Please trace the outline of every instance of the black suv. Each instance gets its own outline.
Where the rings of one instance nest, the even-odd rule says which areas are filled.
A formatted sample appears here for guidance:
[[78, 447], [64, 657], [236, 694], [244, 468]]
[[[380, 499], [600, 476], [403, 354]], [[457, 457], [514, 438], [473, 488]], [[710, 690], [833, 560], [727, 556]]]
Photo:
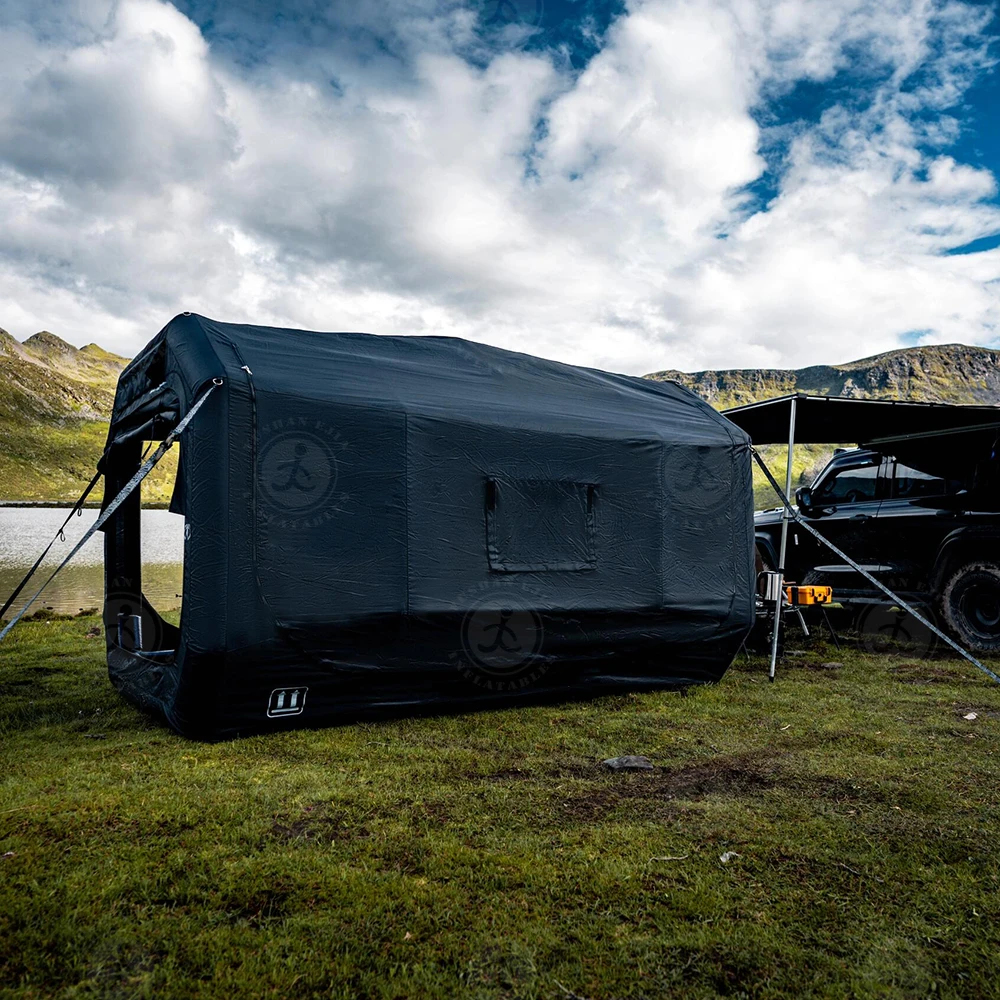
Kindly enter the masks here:
[[[1000, 651], [1000, 509], [995, 502], [986, 503], [972, 479], [950, 479], [917, 470], [875, 450], [839, 450], [811, 487], [801, 487], [794, 498], [804, 518], [861, 566], [901, 596], [925, 607], [966, 647], [983, 652]], [[790, 520], [785, 579], [801, 584], [826, 584], [834, 587], [834, 600], [851, 606], [885, 602], [885, 597], [810, 534]], [[765, 566], [776, 567], [781, 533], [781, 508], [755, 513], [755, 534], [759, 554]]]

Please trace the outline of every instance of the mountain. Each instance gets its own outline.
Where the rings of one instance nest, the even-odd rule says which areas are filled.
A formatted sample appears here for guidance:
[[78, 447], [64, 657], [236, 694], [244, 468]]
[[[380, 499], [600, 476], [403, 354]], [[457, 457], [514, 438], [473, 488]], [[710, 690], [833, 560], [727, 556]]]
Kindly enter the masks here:
[[[22, 343], [0, 328], [0, 501], [75, 501], [92, 475], [103, 449], [118, 376], [128, 361], [93, 344], [78, 349], [48, 331], [37, 332]], [[168, 455], [143, 486], [144, 496], [151, 504], [167, 500], [176, 456]], [[99, 485], [90, 498], [98, 501], [102, 496]]]
[[[958, 403], [1000, 404], [1000, 351], [962, 345], [942, 345], [897, 350], [840, 365], [822, 365], [796, 369], [738, 369], [685, 373], [667, 370], [645, 376], [654, 380], [674, 380], [690, 389], [717, 408], [721, 409], [798, 392], [859, 398], [891, 398]], [[794, 486], [811, 484], [828, 462], [834, 449], [823, 445], [797, 445], [794, 456], [793, 479]], [[766, 462], [782, 482], [787, 447], [772, 445], [759, 448]], [[756, 467], [753, 472], [756, 506], [775, 506], [777, 499]]]
[[685, 373], [667, 370], [649, 374], [645, 378], [677, 381], [721, 409], [796, 392], [863, 398], [893, 398], [961, 403], [1000, 403], [1000, 351], [961, 345], [944, 345], [901, 349], [836, 366], [819, 365], [798, 369], [739, 369]]

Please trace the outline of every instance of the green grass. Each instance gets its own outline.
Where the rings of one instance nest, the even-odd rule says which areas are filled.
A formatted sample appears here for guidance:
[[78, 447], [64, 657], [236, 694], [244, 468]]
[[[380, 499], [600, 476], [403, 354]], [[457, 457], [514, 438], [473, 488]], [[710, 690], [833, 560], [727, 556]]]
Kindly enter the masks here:
[[[108, 422], [70, 420], [60, 425], [0, 420], [0, 501], [62, 502], [68, 505], [75, 502], [93, 475], [104, 448], [108, 431]], [[165, 505], [169, 502], [176, 474], [179, 449], [176, 445], [151, 472], [142, 485], [146, 505]], [[102, 478], [89, 498], [92, 503], [102, 499], [104, 482]]]
[[[794, 491], [797, 487], [812, 484], [833, 456], [834, 445], [797, 444], [793, 450], [792, 489], [789, 499], [794, 502]], [[757, 450], [783, 490], [785, 486], [788, 445], [763, 445]], [[753, 463], [753, 476], [754, 505], [756, 510], [780, 507], [781, 502], [759, 467]]]
[[[619, 998], [630, 997], [990, 997], [1000, 995], [1000, 758], [1000, 690], [960, 661], [927, 662], [810, 647], [769, 686], [762, 661], [741, 659], [720, 684], [688, 694], [656, 694], [481, 714], [347, 726], [207, 745], [183, 741], [123, 703], [107, 682], [96, 618], [21, 625], [0, 648], [0, 997], [177, 997]], [[646, 753], [658, 767], [654, 773], [614, 775], [598, 766], [602, 757]], [[843, 668], [822, 669], [836, 655]]]

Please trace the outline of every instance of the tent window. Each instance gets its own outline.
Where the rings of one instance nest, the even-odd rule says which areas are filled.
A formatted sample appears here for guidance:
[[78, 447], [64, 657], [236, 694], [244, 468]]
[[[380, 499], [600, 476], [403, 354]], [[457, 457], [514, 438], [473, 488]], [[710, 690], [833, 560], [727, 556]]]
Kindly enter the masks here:
[[486, 511], [489, 567], [496, 572], [579, 571], [596, 569], [595, 525], [597, 488], [594, 484], [550, 480], [491, 478], [486, 481]]

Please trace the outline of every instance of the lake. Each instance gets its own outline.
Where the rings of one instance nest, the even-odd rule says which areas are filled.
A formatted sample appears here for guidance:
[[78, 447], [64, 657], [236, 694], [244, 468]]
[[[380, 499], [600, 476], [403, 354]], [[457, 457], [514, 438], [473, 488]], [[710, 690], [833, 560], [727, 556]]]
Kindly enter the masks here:
[[[165, 510], [142, 510], [143, 590], [152, 605], [161, 612], [180, 607], [183, 573], [183, 517]], [[62, 524], [71, 508], [0, 507], [0, 607]], [[103, 601], [103, 533], [97, 532], [31, 608], [49, 608], [58, 613], [75, 614], [83, 609], [100, 607]], [[8, 617], [20, 609], [97, 518], [99, 510], [84, 510], [80, 516], [74, 516], [65, 531], [66, 542], [57, 541], [40, 569], [26, 586], [10, 611]]]

